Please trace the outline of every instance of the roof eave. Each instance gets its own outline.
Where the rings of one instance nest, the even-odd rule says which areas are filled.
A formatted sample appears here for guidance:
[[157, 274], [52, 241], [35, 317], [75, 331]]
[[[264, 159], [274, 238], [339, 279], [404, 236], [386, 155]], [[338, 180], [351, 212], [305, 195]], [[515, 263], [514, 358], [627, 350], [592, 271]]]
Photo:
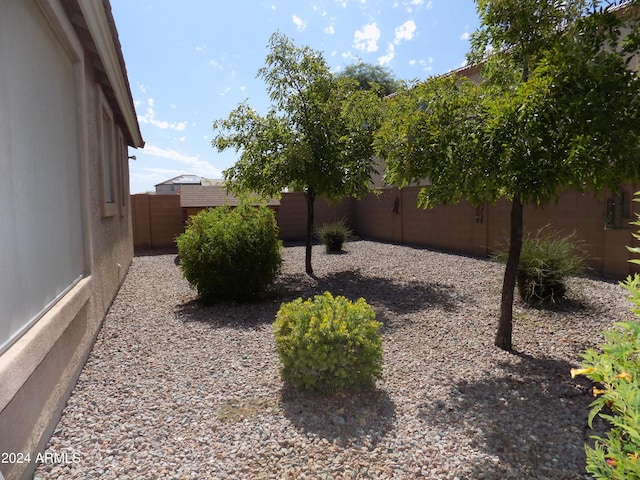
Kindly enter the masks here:
[[117, 47], [119, 43], [117, 32], [111, 11], [109, 0], [98, 1], [94, 0], [78, 0], [78, 4], [94, 43], [98, 54], [102, 62], [106, 76], [113, 90], [114, 96], [122, 115], [123, 120], [128, 130], [131, 146], [137, 148], [143, 147], [144, 145], [132, 98], [124, 61], [121, 50]]

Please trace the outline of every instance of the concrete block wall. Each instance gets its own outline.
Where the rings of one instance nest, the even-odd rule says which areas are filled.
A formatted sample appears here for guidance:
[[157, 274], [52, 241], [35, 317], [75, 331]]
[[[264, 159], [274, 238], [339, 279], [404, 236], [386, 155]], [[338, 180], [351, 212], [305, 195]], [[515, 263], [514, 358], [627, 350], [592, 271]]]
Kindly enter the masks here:
[[[320, 197], [315, 202], [315, 227], [327, 222], [344, 219], [357, 235], [363, 238], [393, 243], [408, 244], [479, 257], [491, 255], [499, 246], [507, 243], [509, 235], [511, 202], [504, 200], [475, 207], [464, 201], [456, 205], [446, 205], [427, 210], [417, 207], [417, 197], [421, 187], [409, 187], [402, 189], [392, 188], [384, 189], [361, 200], [346, 199], [333, 206]], [[625, 245], [639, 245], [632, 235], [637, 229], [628, 225], [640, 208], [639, 202], [631, 202], [630, 215], [619, 229], [604, 229], [608, 194], [598, 197], [569, 190], [560, 195], [557, 202], [553, 201], [546, 205], [525, 205], [524, 216], [525, 229], [535, 231], [549, 223], [554, 230], [567, 234], [575, 231], [584, 244], [589, 264], [595, 274], [616, 278], [622, 278], [640, 269], [627, 261], [632, 258]], [[184, 230], [184, 213], [179, 204], [179, 196], [145, 194], [132, 196], [135, 248], [163, 248], [175, 245], [174, 238]], [[276, 213], [281, 239], [288, 241], [304, 241], [306, 233], [307, 206], [303, 193], [285, 193]], [[626, 192], [635, 192], [633, 186], [626, 186]]]
[[132, 208], [134, 244], [135, 249], [155, 249], [175, 247], [175, 238], [184, 231], [184, 222], [183, 211], [180, 205], [180, 195], [159, 195], [137, 194], [132, 196], [131, 204]]
[[[298, 241], [306, 239], [307, 209], [306, 200], [303, 193], [300, 192], [284, 193], [281, 199], [281, 203], [276, 212], [276, 218], [280, 232], [280, 239], [287, 241]], [[325, 199], [317, 197], [314, 206], [314, 223], [317, 228], [326, 223], [344, 219], [345, 223], [349, 225], [353, 224], [353, 205], [351, 199], [345, 199], [336, 204], [329, 204]]]

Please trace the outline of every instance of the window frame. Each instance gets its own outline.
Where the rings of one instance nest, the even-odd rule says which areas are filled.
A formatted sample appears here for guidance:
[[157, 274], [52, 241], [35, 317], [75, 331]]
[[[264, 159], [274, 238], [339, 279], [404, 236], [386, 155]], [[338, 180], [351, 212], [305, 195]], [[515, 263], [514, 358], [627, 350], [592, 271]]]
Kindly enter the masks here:
[[102, 205], [102, 217], [113, 217], [117, 215], [122, 208], [119, 204], [120, 182], [118, 176], [121, 169], [116, 167], [116, 158], [117, 154], [120, 150], [120, 146], [116, 143], [116, 130], [113, 112], [104, 94], [101, 89], [99, 97], [98, 114], [98, 128], [100, 145], [98, 146], [100, 153], [100, 189]]

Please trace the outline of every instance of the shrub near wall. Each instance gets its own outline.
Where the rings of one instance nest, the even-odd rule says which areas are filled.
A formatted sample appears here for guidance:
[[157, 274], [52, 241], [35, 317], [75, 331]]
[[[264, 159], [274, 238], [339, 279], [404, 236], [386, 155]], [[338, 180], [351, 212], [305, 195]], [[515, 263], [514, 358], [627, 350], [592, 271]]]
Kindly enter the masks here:
[[190, 218], [187, 229], [177, 240], [181, 268], [184, 276], [190, 284], [196, 288], [203, 301], [210, 303], [219, 299], [249, 300], [263, 296], [275, 280], [282, 264], [281, 251], [282, 246], [278, 238], [278, 230], [273, 212], [265, 206], [256, 207], [242, 205], [234, 209], [225, 206], [203, 211]]
[[[575, 232], [566, 236], [562, 236], [557, 232], [552, 231], [548, 225], [535, 232], [524, 232], [522, 248], [517, 275], [517, 284], [519, 295], [524, 302], [533, 305], [552, 305], [564, 298], [566, 291], [566, 282], [569, 277], [583, 274], [586, 269], [582, 244]], [[494, 256], [505, 264], [509, 251], [508, 246], [503, 248]]]

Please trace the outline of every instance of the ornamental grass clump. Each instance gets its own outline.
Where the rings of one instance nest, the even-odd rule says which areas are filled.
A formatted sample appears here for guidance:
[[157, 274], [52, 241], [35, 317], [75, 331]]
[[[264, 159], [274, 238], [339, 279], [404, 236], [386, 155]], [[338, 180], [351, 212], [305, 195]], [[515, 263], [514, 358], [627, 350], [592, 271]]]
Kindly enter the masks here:
[[277, 278], [282, 263], [281, 252], [282, 246], [278, 236], [278, 230], [273, 212], [265, 206], [254, 207], [245, 203], [233, 209], [223, 206], [203, 211], [190, 218], [186, 231], [177, 240], [181, 268], [184, 276], [190, 284], [196, 288], [202, 300], [206, 303], [227, 299], [238, 300], [250, 300], [262, 297]]
[[374, 387], [376, 380], [382, 378], [382, 350], [379, 330], [381, 323], [375, 320], [375, 313], [362, 297], [354, 303], [341, 296], [334, 297], [328, 292], [305, 301], [300, 298], [288, 303], [282, 304], [276, 316], [274, 327], [277, 349], [281, 364], [281, 378], [300, 390], [311, 391], [322, 394], [330, 394], [343, 390], [361, 390]]
[[327, 253], [338, 252], [342, 251], [343, 243], [350, 241], [353, 237], [353, 232], [346, 224], [344, 220], [340, 220], [333, 222], [327, 223], [318, 228], [317, 235], [322, 243], [325, 245]]
[[[524, 302], [533, 305], [552, 305], [564, 298], [567, 290], [566, 283], [569, 277], [584, 274], [586, 266], [582, 243], [574, 232], [566, 236], [550, 230], [549, 226], [545, 226], [534, 233], [526, 232], [523, 237], [523, 243], [517, 275], [517, 286], [519, 295]], [[508, 252], [508, 246], [499, 250], [495, 257], [499, 260], [506, 263]]]

